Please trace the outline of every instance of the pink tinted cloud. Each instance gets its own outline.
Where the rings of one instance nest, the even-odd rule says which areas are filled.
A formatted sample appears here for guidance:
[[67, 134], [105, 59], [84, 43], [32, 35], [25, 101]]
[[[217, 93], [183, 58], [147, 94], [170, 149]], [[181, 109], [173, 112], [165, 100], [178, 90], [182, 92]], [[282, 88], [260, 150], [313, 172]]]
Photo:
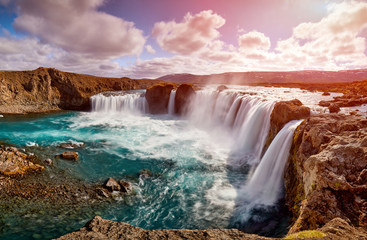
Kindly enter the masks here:
[[69, 52], [73, 53], [84, 54], [88, 57], [92, 57], [102, 59], [140, 54], [146, 41], [142, 31], [136, 28], [133, 23], [97, 10], [97, 8], [103, 4], [104, 0], [80, 0], [76, 1], [70, 0], [17, 0], [18, 16], [15, 20], [14, 25], [17, 30], [23, 31], [31, 34], [39, 38], [44, 42], [58, 46]]
[[209, 10], [203, 11], [193, 16], [189, 13], [184, 17], [183, 21], [178, 23], [174, 21], [166, 22], [159, 22], [155, 24], [152, 33], [160, 47], [166, 51], [183, 55], [189, 55], [202, 49], [207, 45], [207, 43], [219, 37], [220, 33], [217, 29], [224, 25], [225, 19]]
[[240, 36], [238, 40], [239, 47], [240, 49], [245, 51], [262, 50], [266, 51], [269, 50], [270, 46], [270, 39], [262, 33], [257, 31], [252, 31], [247, 33]]

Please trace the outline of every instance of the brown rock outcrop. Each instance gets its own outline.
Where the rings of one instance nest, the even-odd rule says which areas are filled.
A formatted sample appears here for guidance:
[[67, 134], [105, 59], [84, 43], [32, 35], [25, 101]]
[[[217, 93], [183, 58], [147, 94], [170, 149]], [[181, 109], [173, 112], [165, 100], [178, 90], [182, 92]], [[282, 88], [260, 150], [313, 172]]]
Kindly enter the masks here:
[[257, 235], [247, 234], [236, 229], [220, 229], [198, 230], [185, 230], [181, 229], [175, 230], [145, 230], [141, 228], [135, 227], [123, 222], [115, 222], [103, 219], [98, 216], [96, 216], [82, 228], [76, 232], [70, 233], [57, 239], [60, 240], [73, 239], [77, 240], [98, 239], [107, 239], [111, 240], [124, 239], [136, 239], [142, 240], [147, 239], [151, 240], [166, 239], [210, 239], [214, 240], [237, 239], [247, 240], [254, 239], [270, 239], [272, 238], [261, 237]]
[[336, 114], [322, 114], [312, 116], [305, 121], [296, 129], [290, 158], [287, 164], [285, 174], [286, 202], [294, 216], [294, 223], [290, 229], [290, 233], [302, 230], [318, 228], [334, 218], [339, 217], [346, 220], [354, 226], [367, 226], [367, 185], [361, 181], [367, 167], [367, 148], [365, 144], [367, 137], [367, 119], [361, 117]]
[[148, 88], [146, 91], [145, 97], [148, 103], [149, 107], [149, 112], [152, 114], [164, 114], [168, 112], [168, 106], [170, 95], [171, 92], [175, 85], [171, 84], [157, 84]]
[[47, 68], [39, 68], [32, 71], [6, 71], [0, 72], [0, 113], [16, 113], [41, 112], [64, 109], [67, 110], [88, 110], [90, 107], [90, 97], [98, 93], [107, 91], [144, 89], [158, 83], [163, 83], [162, 81], [142, 79], [137, 80], [126, 78], [110, 78], [98, 77], [73, 73], [63, 72], [55, 69]]
[[195, 89], [194, 91], [193, 85], [184, 83], [185, 84], [181, 84], [177, 89], [175, 97], [175, 107], [174, 105], [175, 112], [176, 114], [181, 115], [185, 114], [187, 112], [188, 104], [189, 104], [191, 99], [195, 94]]
[[[96, 216], [78, 231], [67, 234], [57, 239], [58, 240], [75, 239], [75, 240], [104, 239], [114, 240], [121, 239], [170, 239], [174, 240], [185, 239], [225, 240], [230, 239], [235, 239], [239, 240], [276, 239], [272, 238], [262, 237], [257, 235], [245, 233], [236, 229], [219, 229], [197, 230], [187, 230], [183, 229], [171, 230], [146, 230], [136, 227], [135, 227], [123, 222], [116, 222], [103, 219], [98, 216]], [[335, 218], [317, 231], [325, 236], [317, 239], [330, 240], [338, 239], [341, 240], [364, 240], [367, 236], [367, 231], [362, 228], [356, 228], [350, 225], [344, 220], [339, 218]], [[302, 237], [302, 239], [316, 239], [315, 237]]]
[[31, 157], [24, 153], [19, 151], [17, 148], [13, 147], [7, 147], [1, 146], [0, 149], [0, 175], [9, 176], [25, 175], [26, 174], [32, 172], [39, 171], [43, 171], [44, 167], [31, 161]]
[[270, 127], [267, 141], [265, 145], [264, 152], [278, 133], [284, 126], [288, 122], [293, 120], [304, 119], [310, 116], [310, 108], [303, 106], [302, 102], [297, 99], [287, 101], [280, 101], [275, 104], [270, 118]]

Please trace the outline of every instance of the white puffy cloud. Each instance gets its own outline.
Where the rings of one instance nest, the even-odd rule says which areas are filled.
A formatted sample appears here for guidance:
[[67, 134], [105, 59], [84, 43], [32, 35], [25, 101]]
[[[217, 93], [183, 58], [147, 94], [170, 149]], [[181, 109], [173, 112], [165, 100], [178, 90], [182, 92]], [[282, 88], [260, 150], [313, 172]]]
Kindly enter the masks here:
[[167, 51], [183, 55], [189, 55], [203, 49], [207, 44], [209, 42], [219, 37], [220, 33], [217, 29], [224, 25], [225, 19], [209, 10], [203, 11], [193, 16], [189, 13], [184, 17], [183, 21], [178, 23], [174, 21], [166, 22], [159, 22], [155, 24], [152, 33], [153, 37], [155, 37], [160, 47]]
[[365, 54], [366, 46], [366, 37], [360, 35], [367, 26], [367, 2], [345, 1], [339, 4], [334, 4], [330, 5], [327, 16], [318, 22], [310, 23], [303, 23], [294, 28], [292, 38], [277, 42], [278, 57], [283, 59], [287, 58], [291, 60], [296, 64], [303, 64], [304, 67], [311, 68], [315, 68], [340, 69], [348, 67], [367, 67], [367, 58]]
[[155, 54], [156, 52], [156, 51], [152, 46], [148, 44], [148, 45], [145, 46], [146, 51], [151, 54]]
[[262, 33], [257, 31], [252, 31], [245, 34], [243, 34], [239, 37], [238, 42], [240, 50], [247, 51], [255, 51], [259, 50], [264, 51], [268, 51], [270, 48], [270, 39]]
[[30, 34], [41, 39], [43, 42], [55, 45], [70, 53], [83, 54], [87, 57], [103, 59], [140, 54], [146, 41], [142, 31], [136, 28], [133, 23], [97, 10], [97, 8], [103, 4], [104, 0], [17, 0], [18, 16], [15, 20], [14, 25], [16, 29]]

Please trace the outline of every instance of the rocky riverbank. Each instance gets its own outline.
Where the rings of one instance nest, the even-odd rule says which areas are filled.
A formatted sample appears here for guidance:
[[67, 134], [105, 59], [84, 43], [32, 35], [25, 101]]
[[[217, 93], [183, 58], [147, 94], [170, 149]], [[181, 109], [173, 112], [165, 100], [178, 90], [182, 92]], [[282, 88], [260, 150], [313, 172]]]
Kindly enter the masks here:
[[338, 114], [322, 114], [312, 116], [302, 123], [295, 132], [292, 150], [285, 173], [285, 183], [286, 201], [294, 217], [292, 226], [289, 232], [293, 233], [304, 229], [316, 229], [336, 217], [344, 219], [352, 225], [367, 228], [367, 119], [362, 117]]
[[90, 97], [98, 93], [106, 91], [114, 91], [143, 89], [158, 83], [164, 83], [161, 81], [144, 79], [138, 80], [126, 78], [110, 78], [98, 77], [73, 73], [63, 72], [56, 69], [48, 68], [39, 68], [32, 71], [4, 71], [0, 72], [0, 114], [18, 114], [34, 112], [43, 112], [57, 110], [88, 110], [90, 107]]

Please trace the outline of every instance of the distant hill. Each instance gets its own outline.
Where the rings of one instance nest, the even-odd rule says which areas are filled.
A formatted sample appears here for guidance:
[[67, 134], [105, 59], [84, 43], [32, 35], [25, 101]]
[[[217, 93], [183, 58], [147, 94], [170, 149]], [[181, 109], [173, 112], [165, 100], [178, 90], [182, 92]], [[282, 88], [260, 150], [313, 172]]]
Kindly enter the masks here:
[[367, 79], [367, 69], [361, 69], [357, 70], [329, 71], [316, 71], [312, 70], [300, 71], [278, 72], [233, 72], [217, 74], [205, 75], [181, 74], [172, 74], [163, 76], [156, 79], [170, 82], [181, 83], [185, 82], [189, 83], [206, 84], [229, 84], [248, 85], [263, 83], [261, 84], [268, 83], [327, 83], [350, 82], [363, 80]]

